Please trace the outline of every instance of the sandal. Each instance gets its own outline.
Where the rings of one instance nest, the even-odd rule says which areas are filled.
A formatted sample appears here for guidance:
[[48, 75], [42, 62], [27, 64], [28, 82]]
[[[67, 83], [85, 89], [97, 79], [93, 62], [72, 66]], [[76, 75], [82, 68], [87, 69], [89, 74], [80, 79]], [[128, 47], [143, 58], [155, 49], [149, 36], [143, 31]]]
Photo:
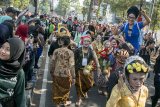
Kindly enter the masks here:
[[104, 92], [101, 93], [105, 96], [108, 96], [108, 93], [104, 91]]
[[66, 106], [70, 106], [71, 105], [71, 101], [65, 101], [67, 102], [63, 105]]
[[98, 94], [102, 95], [103, 93], [103, 91], [99, 90], [98, 89]]
[[80, 100], [76, 102], [76, 106], [80, 106], [82, 102], [81, 98]]

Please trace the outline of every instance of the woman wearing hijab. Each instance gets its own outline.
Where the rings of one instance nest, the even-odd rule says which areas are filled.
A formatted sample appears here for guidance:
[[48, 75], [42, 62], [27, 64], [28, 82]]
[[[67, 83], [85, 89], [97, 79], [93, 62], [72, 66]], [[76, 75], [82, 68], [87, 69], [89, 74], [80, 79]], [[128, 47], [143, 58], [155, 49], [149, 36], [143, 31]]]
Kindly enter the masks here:
[[9, 30], [7, 26], [2, 24], [0, 24], [0, 48], [1, 46], [5, 41], [6, 43], [6, 40], [10, 37], [9, 32]]
[[[128, 22], [124, 23], [120, 28], [119, 33], [122, 32], [124, 33], [126, 42], [128, 42], [132, 44], [135, 50], [135, 54], [137, 54], [138, 53], [140, 49], [140, 45], [141, 45], [139, 42], [139, 41], [141, 37], [140, 38], [141, 29], [147, 25], [151, 22], [151, 20], [142, 9], [142, 11], [138, 11], [140, 10], [135, 6], [133, 6], [129, 8], [127, 12]], [[136, 20], [139, 15], [139, 14], [143, 15], [145, 19], [144, 21], [138, 22]]]
[[87, 93], [89, 89], [93, 86], [93, 79], [92, 72], [91, 72], [93, 69], [92, 61], [95, 61], [96, 65], [96, 68], [99, 75], [99, 72], [101, 72], [99, 62], [95, 52], [90, 46], [91, 44], [91, 37], [87, 35], [82, 37], [81, 36], [81, 41], [82, 47], [79, 48], [75, 50], [75, 65], [76, 83], [75, 83], [78, 99], [76, 103], [77, 107], [78, 106], [82, 103], [82, 98], [86, 98], [87, 97]]
[[[138, 56], [132, 56], [128, 58], [127, 58], [125, 62], [123, 70], [124, 70], [124, 74], [119, 74], [118, 84], [113, 87], [111, 95], [107, 103], [106, 107], [145, 107], [145, 104], [148, 97], [148, 89], [145, 85], [144, 87], [144, 83], [146, 79], [147, 75], [149, 71], [149, 67], [148, 66], [142, 58]], [[118, 71], [121, 72], [121, 70]]]
[[10, 38], [4, 43], [0, 49], [0, 103], [2, 106], [3, 107], [25, 107], [26, 104], [25, 99], [25, 86], [24, 73], [22, 69], [22, 66], [24, 62], [25, 47], [23, 41], [22, 41], [18, 38]]

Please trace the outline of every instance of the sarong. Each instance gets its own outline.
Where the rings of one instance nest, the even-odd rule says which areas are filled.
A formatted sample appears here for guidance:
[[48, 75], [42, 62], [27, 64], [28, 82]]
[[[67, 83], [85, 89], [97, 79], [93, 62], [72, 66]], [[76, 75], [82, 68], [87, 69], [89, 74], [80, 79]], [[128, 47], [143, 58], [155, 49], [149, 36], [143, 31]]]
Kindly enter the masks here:
[[72, 82], [71, 77], [60, 77], [54, 76], [53, 79], [53, 86], [52, 87], [53, 91], [52, 89], [53, 94], [52, 98], [54, 103], [56, 104], [60, 104], [64, 103], [69, 100], [70, 89], [71, 87]]
[[75, 84], [78, 97], [85, 97], [86, 93], [86, 91], [87, 93], [89, 89], [93, 86], [94, 82], [93, 77], [91, 73], [89, 75], [85, 75], [83, 74], [83, 70], [78, 70], [78, 72], [76, 72], [76, 83]]

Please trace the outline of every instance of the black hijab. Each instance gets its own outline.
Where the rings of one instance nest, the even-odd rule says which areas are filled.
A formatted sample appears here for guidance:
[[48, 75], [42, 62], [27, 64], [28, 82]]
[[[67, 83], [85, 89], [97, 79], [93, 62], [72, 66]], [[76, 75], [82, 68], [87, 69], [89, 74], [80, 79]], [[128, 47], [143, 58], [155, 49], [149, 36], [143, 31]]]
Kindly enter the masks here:
[[22, 67], [24, 63], [25, 51], [25, 47], [24, 43], [21, 39], [17, 38], [11, 38], [6, 41], [9, 43], [10, 47], [10, 59], [6, 61], [2, 60], [0, 60], [0, 76], [7, 77], [7, 78], [11, 78], [17, 75], [18, 72]]
[[6, 41], [10, 36], [8, 27], [6, 25], [0, 24], [0, 48], [2, 44], [6, 42]]

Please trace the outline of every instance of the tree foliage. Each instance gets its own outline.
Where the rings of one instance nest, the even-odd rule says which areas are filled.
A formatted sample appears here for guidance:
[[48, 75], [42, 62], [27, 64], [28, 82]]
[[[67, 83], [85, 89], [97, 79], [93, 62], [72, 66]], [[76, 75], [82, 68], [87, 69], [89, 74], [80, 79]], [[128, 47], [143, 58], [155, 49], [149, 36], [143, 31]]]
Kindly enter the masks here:
[[28, 7], [30, 0], [11, 0], [11, 6], [12, 4], [15, 8], [22, 9], [26, 9], [24, 8]]
[[59, 0], [58, 6], [57, 6], [55, 10], [57, 14], [62, 15], [60, 16], [65, 16], [67, 11], [67, 9], [68, 11], [71, 5], [71, 2], [76, 2], [76, 0]]
[[49, 12], [49, 6], [50, 8], [49, 2], [45, 1], [41, 1], [39, 4], [39, 10], [41, 14], [45, 14]]
[[79, 0], [74, 1], [70, 2], [70, 6], [74, 8], [76, 11], [76, 13], [81, 13], [82, 11], [82, 6], [80, 4]]
[[108, 2], [111, 6], [111, 8], [112, 12], [113, 12], [119, 15], [120, 16], [124, 17], [124, 14], [129, 7], [135, 5], [139, 5], [140, 4], [140, 0], [109, 0]]
[[0, 6], [6, 6], [4, 7], [14, 6], [15, 8], [22, 9], [26, 8], [29, 4], [30, 0], [0, 0]]
[[151, 21], [152, 19], [151, 24], [151, 28], [153, 31], [156, 30], [160, 29], [160, 0], [155, 4], [155, 5], [152, 18]]

